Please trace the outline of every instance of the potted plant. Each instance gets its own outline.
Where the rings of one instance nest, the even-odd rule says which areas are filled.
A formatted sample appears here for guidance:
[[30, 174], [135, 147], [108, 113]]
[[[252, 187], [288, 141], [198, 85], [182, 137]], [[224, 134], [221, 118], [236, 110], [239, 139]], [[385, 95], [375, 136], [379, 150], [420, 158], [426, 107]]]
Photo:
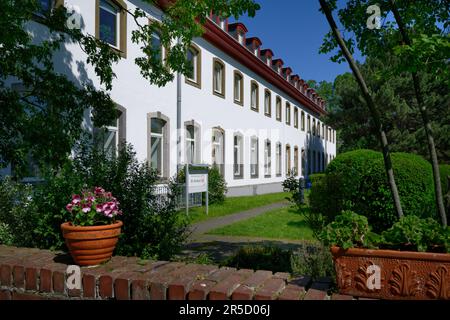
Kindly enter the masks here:
[[413, 215], [403, 217], [389, 229], [385, 231], [380, 235], [371, 232], [367, 218], [350, 211], [344, 211], [331, 223], [325, 227], [319, 238], [326, 244], [330, 246], [335, 266], [337, 284], [341, 294], [363, 297], [383, 299], [450, 299], [450, 245], [450, 228], [441, 226], [431, 218], [423, 219]]
[[80, 266], [97, 265], [110, 259], [117, 243], [123, 223], [116, 218], [122, 215], [117, 199], [110, 193], [99, 187], [95, 187], [93, 190], [85, 191], [80, 195], [76, 194], [72, 196], [71, 202], [67, 204], [66, 209], [71, 215], [72, 218], [70, 222], [66, 222], [61, 225], [63, 236], [70, 253], [75, 262]]

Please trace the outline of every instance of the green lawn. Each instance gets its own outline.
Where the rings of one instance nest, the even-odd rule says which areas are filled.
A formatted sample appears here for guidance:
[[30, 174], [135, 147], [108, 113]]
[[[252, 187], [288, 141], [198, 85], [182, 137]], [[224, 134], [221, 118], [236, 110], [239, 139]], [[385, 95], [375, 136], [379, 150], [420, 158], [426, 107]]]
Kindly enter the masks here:
[[278, 209], [250, 219], [242, 221], [220, 228], [210, 231], [209, 234], [232, 236], [236, 236], [255, 237], [277, 239], [296, 240], [314, 240], [311, 229], [307, 226], [300, 213], [297, 212], [294, 208], [286, 207], [287, 208]]
[[206, 207], [196, 208], [189, 209], [189, 213], [191, 218], [191, 222], [194, 223], [217, 217], [228, 215], [271, 204], [273, 203], [282, 202], [288, 194], [286, 193], [274, 193], [276, 194], [271, 194], [252, 196], [229, 198], [227, 198], [223, 204], [215, 204], [209, 206], [209, 215], [206, 215]]

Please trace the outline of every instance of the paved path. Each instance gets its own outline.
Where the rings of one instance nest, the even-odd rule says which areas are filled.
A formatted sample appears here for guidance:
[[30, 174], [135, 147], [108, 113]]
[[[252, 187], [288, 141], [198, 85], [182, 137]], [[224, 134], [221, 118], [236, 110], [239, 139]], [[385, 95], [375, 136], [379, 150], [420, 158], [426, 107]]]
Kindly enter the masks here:
[[236, 222], [244, 220], [261, 215], [270, 211], [281, 208], [289, 206], [287, 201], [272, 204], [261, 207], [259, 207], [242, 212], [234, 214], [210, 219], [202, 222], [196, 223], [191, 225], [191, 234], [189, 238], [190, 241], [195, 239], [211, 230], [235, 223]]

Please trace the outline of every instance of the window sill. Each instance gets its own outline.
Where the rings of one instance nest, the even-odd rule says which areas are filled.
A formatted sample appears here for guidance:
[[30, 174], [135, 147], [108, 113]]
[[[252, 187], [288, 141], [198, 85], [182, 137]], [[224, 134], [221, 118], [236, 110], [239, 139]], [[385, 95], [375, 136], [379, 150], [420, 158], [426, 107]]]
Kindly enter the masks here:
[[200, 89], [201, 89], [201, 84], [200, 82], [196, 82], [187, 78], [185, 78], [185, 83], [192, 86], [197, 88]]
[[243, 176], [234, 176], [234, 180], [243, 180]]
[[244, 105], [243, 101], [235, 100], [234, 99], [234, 103], [240, 106], [243, 106]]
[[264, 178], [271, 178], [273, 176], [269, 175], [265, 175]]
[[251, 175], [251, 179], [259, 179], [259, 175]]
[[265, 116], [271, 118], [271, 114], [269, 113], [265, 113]]
[[225, 94], [220, 93], [214, 90], [213, 93], [214, 95], [223, 99], [225, 99]]
[[255, 112], [259, 113], [259, 108], [255, 108], [251, 107], [251, 110]]

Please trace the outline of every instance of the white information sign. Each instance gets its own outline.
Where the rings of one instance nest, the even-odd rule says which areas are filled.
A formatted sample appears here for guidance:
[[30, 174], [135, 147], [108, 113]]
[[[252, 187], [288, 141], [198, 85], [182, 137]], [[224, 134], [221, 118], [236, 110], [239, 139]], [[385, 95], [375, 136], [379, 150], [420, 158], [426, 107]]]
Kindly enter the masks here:
[[189, 180], [188, 184], [189, 188], [189, 192], [190, 194], [195, 193], [207, 192], [208, 190], [208, 175], [206, 174], [194, 174], [190, 173], [189, 176]]

